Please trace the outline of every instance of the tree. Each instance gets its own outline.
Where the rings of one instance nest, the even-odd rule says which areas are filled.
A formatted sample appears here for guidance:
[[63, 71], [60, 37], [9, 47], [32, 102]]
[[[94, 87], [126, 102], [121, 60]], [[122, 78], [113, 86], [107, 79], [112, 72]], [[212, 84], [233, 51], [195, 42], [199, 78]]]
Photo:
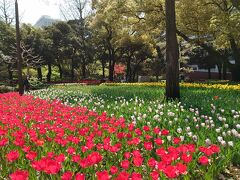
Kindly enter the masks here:
[[55, 62], [55, 53], [53, 47], [52, 49], [53, 43], [51, 37], [50, 39], [47, 33], [49, 32], [45, 31], [44, 31], [45, 33], [43, 37], [43, 39], [41, 39], [41, 52], [40, 54], [44, 60], [46, 64], [48, 69], [47, 76], [47, 82], [51, 82], [52, 72], [52, 66]]
[[[58, 68], [59, 70], [59, 78], [61, 79], [63, 78], [64, 70], [64, 60], [69, 60], [69, 47], [71, 50], [72, 46], [72, 30], [70, 25], [65, 22], [59, 22], [51, 26], [46, 28], [46, 30], [47, 38], [51, 39], [51, 43], [52, 57], [55, 61], [54, 62]], [[52, 64], [53, 60], [51, 63], [49, 61], [49, 65]]]
[[[44, 62], [42, 58], [43, 57], [41, 57], [35, 53], [33, 48], [26, 46], [22, 41], [20, 44], [21, 53], [21, 57], [23, 61], [22, 62], [25, 67], [27, 67], [27, 75], [30, 76], [29, 69], [32, 68], [37, 68], [41, 67]], [[11, 52], [11, 56], [8, 56], [8, 58], [5, 58], [7, 62], [7, 63], [12, 64], [17, 64], [18, 60], [17, 61], [18, 53], [16, 50], [16, 47], [13, 47], [13, 50]]]
[[[87, 12], [89, 8], [89, 0], [70, 0], [66, 1], [65, 0], [64, 6], [61, 6], [61, 11], [66, 20], [69, 20], [68, 24], [69, 24], [74, 32], [75, 36], [75, 41], [74, 52], [79, 55], [81, 61], [81, 65], [82, 77], [84, 80], [87, 76], [87, 64], [92, 61], [93, 56], [91, 54], [92, 51], [91, 44], [89, 44], [91, 37], [91, 32], [88, 26], [88, 16], [89, 12]], [[72, 74], [73, 74], [74, 69], [72, 65]], [[72, 64], [73, 66], [73, 63], [74, 64], [72, 60]]]
[[19, 23], [19, 17], [18, 4], [17, 0], [15, 2], [15, 8], [16, 24], [16, 37], [17, 51], [18, 67], [18, 77], [19, 93], [21, 95], [25, 94], [24, 93], [23, 79], [22, 74], [22, 64], [21, 47], [20, 43], [21, 39]]
[[[239, 7], [235, 0], [231, 1], [227, 0], [195, 0], [194, 2], [190, 0], [183, 0], [178, 3], [177, 9], [178, 19], [178, 29], [177, 33], [185, 40], [189, 42], [199, 46], [206, 50], [210, 55], [215, 57], [215, 59], [218, 59], [218, 63], [219, 70], [226, 69], [226, 66], [228, 66], [232, 72], [232, 80], [239, 81], [240, 79], [240, 68], [239, 37], [239, 28], [240, 14]], [[225, 54], [226, 53], [222, 53], [222, 49], [231, 49], [234, 58], [236, 62], [235, 64], [231, 64], [228, 60]], [[223, 72], [223, 78], [225, 75]], [[219, 75], [221, 72], [219, 71]]]
[[233, 6], [239, 10], [240, 10], [240, 1], [238, 0], [231, 0]]
[[166, 69], [166, 98], [169, 99], [173, 100], [178, 99], [180, 98], [179, 77], [179, 60], [178, 62], [179, 56], [179, 51], [176, 33], [176, 26], [175, 5], [175, 0], [167, 0], [165, 1], [166, 15], [166, 60], [167, 64]]
[[[5, 57], [10, 57], [11, 55], [10, 51], [9, 50], [14, 44], [15, 46], [16, 40], [15, 35], [15, 31], [13, 27], [8, 25], [3, 22], [0, 21], [0, 49]], [[13, 78], [13, 65], [9, 59], [10, 58], [4, 58], [6, 59], [2, 62], [7, 65], [8, 78], [11, 82]]]
[[42, 81], [42, 65], [45, 64], [46, 64], [46, 60], [41, 56], [44, 52], [43, 51], [43, 41], [42, 43], [44, 36], [43, 38], [44, 31], [41, 29], [34, 28], [34, 27], [28, 24], [23, 24], [21, 25], [22, 41], [21, 43], [22, 53], [23, 51], [22, 55], [24, 63], [27, 67], [28, 73], [29, 75], [29, 68], [35, 68], [37, 71], [37, 75], [39, 80]]
[[0, 0], [0, 21], [2, 21], [6, 24], [8, 25], [12, 24], [12, 23], [14, 19], [14, 5], [12, 1], [10, 0]]
[[146, 62], [145, 67], [147, 71], [147, 74], [150, 75], [155, 76], [157, 81], [159, 80], [159, 76], [162, 75], [164, 75], [166, 71], [166, 60], [164, 55], [165, 51], [164, 47], [159, 46], [161, 45], [157, 45], [156, 48], [157, 52], [157, 56], [152, 58], [147, 61]]
[[123, 33], [125, 29], [127, 24], [124, 24], [124, 18], [120, 12], [119, 10], [124, 6], [123, 1], [118, 1], [110, 0], [108, 1], [95, 1], [93, 5], [93, 7], [96, 12], [92, 17], [92, 19], [91, 28], [95, 29], [95, 32], [100, 39], [103, 39], [102, 43], [105, 48], [108, 55], [108, 59], [107, 57], [108, 62], [109, 76], [109, 80], [112, 81], [114, 80], [114, 68], [118, 57], [118, 53], [120, 49], [119, 47], [119, 43], [121, 39]]
[[120, 55], [122, 60], [126, 65], [126, 81], [129, 82], [133, 82], [137, 79], [136, 75], [137, 76], [141, 69], [142, 64], [143, 66], [144, 61], [148, 59], [153, 58], [154, 46], [151, 41], [151, 37], [146, 34], [140, 34], [136, 33], [135, 35], [124, 34], [119, 44], [120, 48]]
[[104, 42], [103, 42], [104, 40], [98, 37], [96, 32], [95, 34], [94, 32], [94, 42], [93, 42], [95, 49], [95, 54], [94, 52], [95, 57], [94, 57], [96, 62], [99, 61], [100, 61], [102, 70], [102, 79], [103, 81], [106, 77], [105, 71], [106, 67], [107, 59], [108, 59], [108, 55], [106, 47], [104, 46]]

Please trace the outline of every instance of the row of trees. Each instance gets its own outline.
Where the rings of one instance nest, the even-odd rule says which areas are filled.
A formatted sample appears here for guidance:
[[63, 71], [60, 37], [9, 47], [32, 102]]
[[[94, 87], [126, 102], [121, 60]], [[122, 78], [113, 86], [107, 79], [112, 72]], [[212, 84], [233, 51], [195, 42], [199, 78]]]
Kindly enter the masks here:
[[[22, 24], [21, 29], [22, 44], [32, 49], [32, 55], [41, 57], [41, 63], [40, 65], [38, 60], [37, 63], [26, 63], [27, 59], [23, 57], [25, 66], [30, 66], [36, 68], [38, 73], [38, 78], [42, 79], [41, 65], [49, 67], [48, 68], [47, 80], [51, 81], [52, 68], [53, 66], [58, 68], [59, 74], [59, 78], [69, 77], [72, 79], [77, 79], [76, 74], [80, 73], [80, 77], [84, 79], [88, 77], [90, 73], [95, 73], [97, 68], [96, 64], [102, 67], [102, 78], [105, 78], [107, 72], [110, 80], [114, 80], [114, 69], [117, 64], [126, 64], [127, 81], [132, 81], [136, 80], [137, 74], [141, 71], [150, 72], [148, 68], [143, 68], [143, 63], [147, 64], [147, 67], [155, 67], [154, 71], [157, 76], [159, 76], [161, 68], [157, 69], [155, 65], [159, 64], [154, 54], [155, 52], [155, 45], [151, 37], [147, 34], [136, 32], [129, 34], [127, 25], [122, 21], [120, 25], [116, 20], [116, 26], [113, 24], [107, 24], [103, 18], [98, 17], [100, 14], [95, 13], [87, 16], [84, 14], [87, 3], [87, 1], [72, 1], [69, 7], [75, 7], [71, 12], [71, 19], [74, 14], [74, 20], [58, 22], [51, 26], [40, 29], [36, 29], [30, 25]], [[1, 49], [4, 55], [10, 57], [14, 55], [10, 50], [14, 45], [15, 34], [12, 26], [2, 21], [1, 24], [1, 30], [3, 36], [8, 38], [3, 39]], [[4, 61], [8, 65], [9, 79], [12, 79], [12, 70], [16, 61]], [[66, 14], [66, 18], [70, 16], [66, 9], [62, 11]], [[120, 28], [125, 26], [125, 30]], [[153, 61], [148, 61], [150, 57]]]
[[[179, 70], [178, 56], [179, 58], [179, 49], [189, 53], [184, 53], [190, 60], [192, 56], [196, 56], [196, 52], [203, 52], [208, 57], [206, 66], [210, 67], [214, 64], [218, 65], [219, 73], [219, 78], [226, 78], [226, 71], [228, 67], [232, 73], [233, 80], [240, 81], [240, 52], [239, 48], [240, 44], [240, 4], [238, 0], [183, 0], [179, 1], [169, 0], [107, 0], [103, 1], [97, 0], [69, 0], [65, 2], [65, 6], [60, 7], [66, 21], [57, 23], [43, 29], [37, 29], [28, 25], [21, 25], [22, 44], [32, 49], [30, 57], [41, 57], [41, 63], [25, 63], [25, 66], [31, 66], [37, 69], [39, 79], [42, 79], [42, 65], [47, 66], [48, 69], [47, 80], [50, 81], [53, 67], [57, 67], [59, 72], [60, 79], [67, 76], [73, 79], [79, 78], [78, 73], [83, 78], [89, 77], [90, 72], [94, 74], [97, 70], [96, 63], [102, 68], [102, 77], [105, 78], [107, 72], [109, 80], [114, 81], [114, 71], [116, 64], [120, 63], [126, 65], [126, 81], [135, 81], [138, 73], [158, 76], [167, 69], [166, 74], [169, 83], [176, 87], [178, 83]], [[0, 4], [2, 12], [0, 16], [1, 21], [0, 28], [0, 49], [5, 58], [13, 56], [9, 50], [14, 44], [14, 29], [11, 25], [12, 21], [11, 11], [11, 7], [8, 0], [1, 0], [5, 3]], [[6, 62], [10, 78], [12, 77], [11, 70], [15, 64]], [[229, 61], [229, 56], [233, 57], [235, 64]], [[178, 43], [183, 45], [179, 48]], [[23, 58], [24, 62], [28, 61]]]

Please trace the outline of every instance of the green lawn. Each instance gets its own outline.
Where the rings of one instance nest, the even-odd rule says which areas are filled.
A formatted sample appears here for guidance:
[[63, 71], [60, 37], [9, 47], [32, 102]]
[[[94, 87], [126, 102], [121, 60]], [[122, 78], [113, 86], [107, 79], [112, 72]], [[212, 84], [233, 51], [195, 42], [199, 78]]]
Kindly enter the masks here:
[[[188, 107], [192, 107], [197, 108], [203, 112], [208, 114], [212, 114], [209, 110], [211, 110], [211, 104], [213, 104], [219, 108], [226, 108], [229, 110], [240, 110], [240, 91], [228, 90], [209, 89], [187, 88], [181, 88], [181, 102]], [[61, 87], [55, 86], [51, 89], [60, 89], [66, 91], [75, 91], [73, 92], [80, 91], [89, 94], [101, 97], [107, 101], [115, 101], [115, 98], [119, 97], [123, 97], [127, 100], [138, 97], [144, 99], [146, 102], [154, 100], [159, 100], [160, 102], [164, 102], [164, 92], [165, 92], [164, 88], [154, 87], [141, 87], [135, 86], [137, 87], [115, 86], [80, 86], [73, 85]], [[218, 95], [219, 99], [217, 101], [213, 98]], [[75, 97], [75, 94], [77, 97], [77, 93], [73, 93]], [[67, 93], [70, 94], [72, 93]]]

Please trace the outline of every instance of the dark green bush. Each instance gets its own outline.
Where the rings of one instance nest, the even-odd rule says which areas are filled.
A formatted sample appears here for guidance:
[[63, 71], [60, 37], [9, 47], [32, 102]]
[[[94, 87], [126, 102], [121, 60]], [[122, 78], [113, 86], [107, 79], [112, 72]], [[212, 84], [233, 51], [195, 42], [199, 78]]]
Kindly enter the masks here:
[[0, 93], [4, 93], [16, 91], [17, 90], [13, 87], [2, 85], [0, 85]]
[[29, 79], [30, 87], [31, 91], [32, 90], [42, 89], [47, 87], [47, 85], [40, 81], [38, 78], [33, 77]]

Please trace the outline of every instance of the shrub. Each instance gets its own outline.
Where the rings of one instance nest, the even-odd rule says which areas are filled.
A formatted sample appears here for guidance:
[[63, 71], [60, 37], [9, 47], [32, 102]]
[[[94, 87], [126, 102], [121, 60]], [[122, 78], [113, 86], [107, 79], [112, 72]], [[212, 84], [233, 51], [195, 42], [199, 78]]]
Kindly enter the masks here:
[[38, 79], [38, 78], [33, 77], [29, 79], [30, 86], [31, 90], [32, 88], [33, 90], [46, 88], [46, 84], [45, 84]]
[[2, 85], [0, 85], [0, 93], [4, 93], [11, 92], [15, 91], [16, 89], [13, 87]]

